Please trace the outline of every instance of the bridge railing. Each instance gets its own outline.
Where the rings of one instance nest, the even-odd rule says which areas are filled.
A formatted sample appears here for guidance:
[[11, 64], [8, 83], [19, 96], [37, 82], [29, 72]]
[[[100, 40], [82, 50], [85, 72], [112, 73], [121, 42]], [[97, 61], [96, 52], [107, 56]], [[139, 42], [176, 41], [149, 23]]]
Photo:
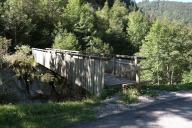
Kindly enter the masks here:
[[72, 89], [77, 85], [82, 87], [94, 94], [99, 95], [104, 86], [104, 67], [103, 60], [101, 60], [105, 58], [100, 58], [96, 56], [91, 56], [79, 54], [77, 51], [73, 51], [62, 50], [62, 51], [50, 49], [45, 49], [45, 50], [33, 48], [32, 53], [36, 62], [55, 72], [68, 79], [69, 84], [71, 85], [71, 89]]
[[32, 51], [35, 61], [40, 64], [53, 71], [68, 79], [69, 84], [73, 87], [72, 88], [76, 85], [80, 86], [84, 88], [90, 92], [97, 95], [100, 93], [104, 86], [104, 74], [107, 73], [112, 74], [119, 77], [123, 77], [133, 81], [140, 82], [140, 70], [139, 61], [144, 58], [134, 56], [120, 55], [100, 55], [84, 54], [77, 51], [54, 49], [46, 48], [48, 49], [39, 49], [33, 48]]
[[110, 60], [105, 61], [105, 73], [112, 74], [116, 76], [125, 78], [132, 81], [136, 81], [138, 84], [140, 81], [140, 67], [139, 63], [142, 59], [146, 59], [144, 58], [135, 56], [119, 55], [114, 55], [114, 56], [109, 59]]

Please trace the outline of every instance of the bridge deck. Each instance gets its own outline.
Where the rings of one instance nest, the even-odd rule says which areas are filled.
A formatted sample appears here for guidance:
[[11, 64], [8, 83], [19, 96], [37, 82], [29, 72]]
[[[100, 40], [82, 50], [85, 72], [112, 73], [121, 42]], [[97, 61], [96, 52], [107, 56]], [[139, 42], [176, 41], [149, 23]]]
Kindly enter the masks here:
[[105, 86], [110, 86], [121, 85], [126, 84], [131, 85], [136, 83], [136, 81], [132, 81], [125, 78], [121, 78], [114, 75], [109, 74], [105, 73], [104, 82]]

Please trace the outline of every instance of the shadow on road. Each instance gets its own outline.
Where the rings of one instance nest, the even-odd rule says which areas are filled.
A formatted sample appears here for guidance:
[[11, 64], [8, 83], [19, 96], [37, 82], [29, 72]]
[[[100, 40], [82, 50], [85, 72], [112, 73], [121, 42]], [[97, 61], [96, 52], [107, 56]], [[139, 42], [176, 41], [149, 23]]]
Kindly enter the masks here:
[[89, 123], [85, 123], [80, 125], [74, 128], [127, 128], [177, 128], [191, 128], [192, 126], [192, 98], [183, 98], [175, 100], [164, 103], [153, 105], [134, 111], [125, 112], [125, 113], [106, 117]]

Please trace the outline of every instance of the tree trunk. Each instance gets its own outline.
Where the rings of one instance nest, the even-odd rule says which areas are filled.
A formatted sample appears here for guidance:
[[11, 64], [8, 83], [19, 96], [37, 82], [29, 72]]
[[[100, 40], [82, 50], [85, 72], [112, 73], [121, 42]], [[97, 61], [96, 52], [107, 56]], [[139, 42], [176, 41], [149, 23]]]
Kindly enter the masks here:
[[157, 79], [158, 85], [160, 85], [159, 74], [159, 72], [157, 72]]
[[173, 81], [174, 73], [174, 67], [171, 74], [171, 85], [173, 85]]
[[16, 46], [17, 42], [17, 24], [15, 22], [15, 40], [14, 41]]

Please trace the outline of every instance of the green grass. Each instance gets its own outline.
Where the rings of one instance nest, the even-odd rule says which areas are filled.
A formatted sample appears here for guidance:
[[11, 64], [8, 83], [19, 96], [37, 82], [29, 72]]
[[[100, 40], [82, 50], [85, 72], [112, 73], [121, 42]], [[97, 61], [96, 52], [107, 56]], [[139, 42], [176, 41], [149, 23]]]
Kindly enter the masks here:
[[147, 85], [142, 87], [143, 90], [153, 90], [168, 91], [188, 91], [192, 90], [192, 83], [188, 83], [184, 84], [172, 85]]
[[117, 86], [118, 87], [110, 87], [103, 89], [100, 95], [99, 99], [103, 100], [107, 98], [109, 98], [115, 94], [120, 92], [121, 90], [121, 88]]
[[129, 104], [136, 103], [138, 102], [138, 98], [139, 94], [138, 90], [135, 88], [128, 88], [130, 89], [123, 90], [121, 94], [121, 97], [122, 101]]
[[153, 90], [148, 89], [144, 89], [139, 91], [140, 96], [144, 96], [153, 97], [157, 97], [159, 94]]
[[76, 124], [83, 121], [87, 121], [95, 119], [95, 113], [93, 110], [93, 106], [97, 103], [91, 100], [85, 100], [87, 101], [75, 102], [54, 103], [37, 104], [19, 105], [0, 105], [0, 128], [62, 128], [67, 127], [71, 125]]

